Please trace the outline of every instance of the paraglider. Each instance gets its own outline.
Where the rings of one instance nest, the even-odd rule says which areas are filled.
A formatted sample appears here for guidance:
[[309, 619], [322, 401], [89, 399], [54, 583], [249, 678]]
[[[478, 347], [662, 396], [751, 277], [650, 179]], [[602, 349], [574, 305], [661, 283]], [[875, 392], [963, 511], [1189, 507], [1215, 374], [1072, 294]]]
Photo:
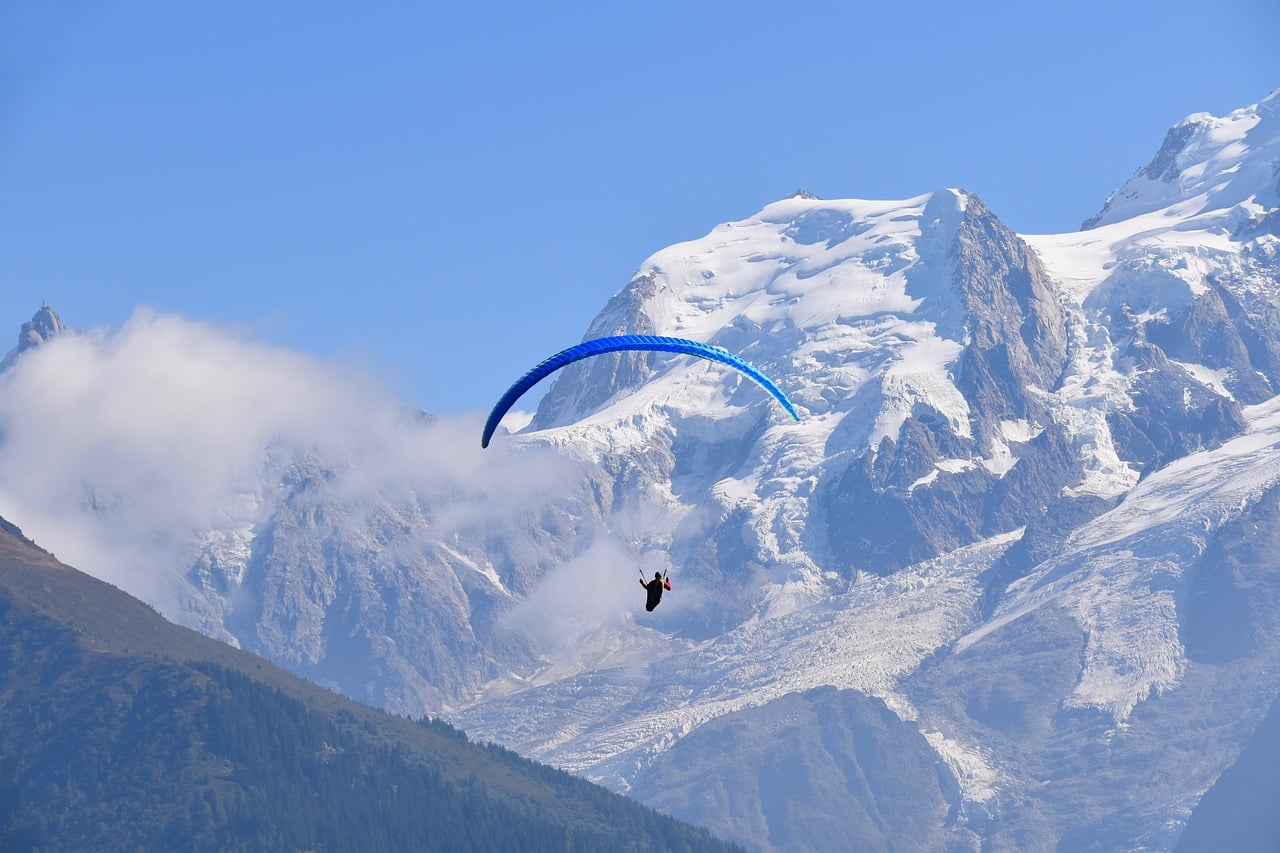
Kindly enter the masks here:
[[651, 612], [659, 605], [664, 590], [671, 590], [671, 585], [666, 575], [661, 572], [655, 572], [653, 580], [648, 582], [644, 581], [643, 572], [640, 579], [640, 583], [647, 593], [645, 610]]
[[653, 351], [677, 353], [695, 356], [724, 364], [734, 368], [752, 379], [772, 395], [796, 422], [800, 419], [796, 410], [784, 393], [766, 376], [746, 361], [719, 347], [681, 338], [647, 335], [622, 335], [589, 340], [568, 348], [544, 360], [519, 378], [498, 401], [489, 415], [482, 436], [482, 447], [487, 447], [502, 418], [521, 396], [539, 381], [564, 366], [591, 356], [624, 351]]

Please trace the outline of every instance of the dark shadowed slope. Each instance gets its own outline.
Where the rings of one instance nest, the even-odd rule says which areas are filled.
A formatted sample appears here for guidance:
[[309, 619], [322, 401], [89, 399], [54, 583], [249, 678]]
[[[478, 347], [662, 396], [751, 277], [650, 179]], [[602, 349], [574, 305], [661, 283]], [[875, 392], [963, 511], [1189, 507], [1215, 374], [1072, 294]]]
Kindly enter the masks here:
[[363, 707], [286, 673], [262, 660], [167, 622], [138, 600], [57, 561], [0, 518], [0, 850], [260, 849], [367, 850], [729, 850], [710, 835], [564, 773], [523, 760], [506, 750], [470, 744], [462, 733], [442, 723], [412, 721]]
[[1273, 703], [1267, 715], [1236, 762], [1226, 770], [1205, 795], [1192, 813], [1176, 849], [1185, 853], [1194, 853], [1226, 850], [1280, 851], [1280, 810], [1276, 808], [1277, 792], [1280, 788], [1280, 701]]

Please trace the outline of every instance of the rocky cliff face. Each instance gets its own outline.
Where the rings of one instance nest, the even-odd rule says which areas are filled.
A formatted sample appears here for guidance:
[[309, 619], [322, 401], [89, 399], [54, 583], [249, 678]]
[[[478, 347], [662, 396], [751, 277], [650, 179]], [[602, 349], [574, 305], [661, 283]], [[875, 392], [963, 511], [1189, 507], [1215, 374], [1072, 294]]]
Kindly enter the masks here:
[[[780, 850], [969, 849], [979, 846], [976, 834], [958, 826], [956, 818], [963, 806], [959, 787], [949, 772], [939, 768], [934, 749], [914, 725], [906, 724], [881, 701], [853, 691], [840, 691], [828, 687], [790, 694], [760, 707], [727, 713], [678, 741], [638, 775], [630, 794], [672, 815], [696, 814], [715, 823], [707, 827], [721, 837]], [[703, 804], [714, 801], [719, 807], [710, 815]]]
[[[1055, 390], [1066, 365], [1066, 328], [1062, 309], [1037, 258], [978, 199], [966, 195], [963, 216], [936, 263], [947, 270], [953, 302], [955, 344], [963, 348], [951, 371], [968, 413], [961, 434], [935, 410], [917, 404], [895, 438], [885, 436], [873, 452], [862, 452], [858, 461], [821, 484], [819, 498], [829, 529], [832, 547], [844, 569], [884, 574], [988, 536], [1014, 529], [1042, 515], [1062, 489], [1079, 481], [1081, 466], [1072, 448], [1051, 424], [1044, 397]], [[1024, 428], [1011, 445], [1008, 425], [1036, 425]]]
[[[191, 597], [184, 620], [200, 630], [281, 663], [297, 673], [363, 701], [409, 716], [436, 713], [473, 694], [497, 674], [532, 666], [539, 645], [504, 625], [503, 617], [557, 562], [569, 559], [577, 531], [569, 514], [575, 503], [559, 508], [536, 507], [519, 523], [525, 537], [500, 537], [482, 512], [458, 522], [449, 519], [448, 497], [430, 493], [353, 494], [349, 480], [359, 472], [350, 462], [334, 464], [301, 447], [281, 447], [268, 457], [264, 492], [237, 504], [239, 527], [207, 535], [200, 544], [186, 579], [199, 594]], [[425, 532], [445, 526], [454, 528], [447, 541], [438, 541]]]

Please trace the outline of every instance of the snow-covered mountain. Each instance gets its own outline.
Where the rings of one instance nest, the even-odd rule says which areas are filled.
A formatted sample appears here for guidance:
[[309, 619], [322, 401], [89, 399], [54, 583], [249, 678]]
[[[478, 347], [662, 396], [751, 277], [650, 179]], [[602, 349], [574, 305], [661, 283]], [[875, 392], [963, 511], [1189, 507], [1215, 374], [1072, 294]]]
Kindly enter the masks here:
[[[739, 353], [775, 379], [802, 411], [795, 424], [754, 384], [711, 362], [642, 352], [596, 357], [564, 369], [520, 433], [498, 435], [485, 453], [456, 445], [455, 426], [396, 413], [376, 416], [381, 428], [336, 442], [274, 426], [190, 524], [159, 605], [171, 616], [360, 698], [407, 714], [441, 713], [468, 731], [581, 774], [760, 849], [1172, 848], [1200, 799], [1242, 751], [1280, 694], [1280, 571], [1280, 402], [1280, 91], [1224, 118], [1196, 114], [1173, 128], [1158, 151], [1076, 234], [1016, 235], [974, 194], [952, 189], [900, 201], [825, 200], [803, 192], [651, 256], [594, 321], [586, 336], [636, 332], [692, 337]], [[86, 512], [109, 520], [130, 510], [128, 490], [86, 478]], [[636, 571], [669, 568], [675, 588], [652, 615], [639, 609]], [[20, 439], [23, 412], [1, 411], [0, 473], [12, 470]], [[0, 377], [0, 399], [39, 371], [47, 346]], [[21, 488], [7, 487], [0, 511], [56, 551], [19, 508]], [[415, 465], [400, 450], [438, 446], [442, 464]]]

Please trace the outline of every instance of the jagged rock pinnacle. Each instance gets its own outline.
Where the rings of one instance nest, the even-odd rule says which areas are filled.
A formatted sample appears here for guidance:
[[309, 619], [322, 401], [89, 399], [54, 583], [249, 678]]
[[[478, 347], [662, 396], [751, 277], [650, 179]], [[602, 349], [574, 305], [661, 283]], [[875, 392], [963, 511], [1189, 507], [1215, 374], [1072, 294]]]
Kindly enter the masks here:
[[0, 371], [7, 369], [25, 352], [40, 346], [65, 333], [67, 329], [54, 309], [45, 302], [33, 316], [31, 320], [23, 324], [19, 332], [17, 346], [0, 359]]

